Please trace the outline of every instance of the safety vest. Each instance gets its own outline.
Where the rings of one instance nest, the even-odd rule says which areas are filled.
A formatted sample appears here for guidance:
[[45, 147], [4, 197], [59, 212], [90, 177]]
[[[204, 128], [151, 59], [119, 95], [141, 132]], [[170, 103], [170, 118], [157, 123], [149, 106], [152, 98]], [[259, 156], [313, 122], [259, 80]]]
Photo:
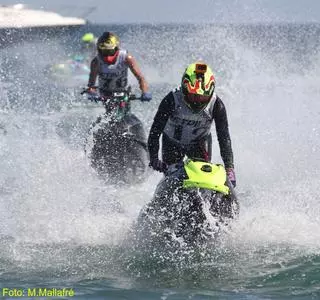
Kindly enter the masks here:
[[215, 101], [217, 97], [215, 93], [213, 95], [209, 103], [205, 109], [198, 113], [193, 113], [190, 109], [186, 104], [183, 98], [184, 96], [181, 90], [177, 89], [178, 90], [173, 91], [174, 101], [175, 108], [173, 114], [170, 116], [164, 129], [164, 133], [171, 139], [178, 143], [183, 145], [194, 144], [200, 140], [206, 137], [210, 132], [210, 130], [213, 120], [212, 114]]
[[98, 85], [100, 90], [104, 92], [110, 92], [123, 91], [126, 89], [128, 82], [128, 65], [126, 64], [127, 52], [126, 50], [119, 50], [119, 54], [114, 64], [109, 64], [103, 61], [103, 60], [98, 54], [99, 70]]

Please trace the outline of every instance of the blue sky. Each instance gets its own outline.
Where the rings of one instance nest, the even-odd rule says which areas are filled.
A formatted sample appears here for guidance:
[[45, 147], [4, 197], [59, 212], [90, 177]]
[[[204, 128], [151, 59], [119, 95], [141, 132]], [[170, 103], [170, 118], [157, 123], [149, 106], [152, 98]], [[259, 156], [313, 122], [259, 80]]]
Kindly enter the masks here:
[[43, 8], [56, 11], [65, 15], [74, 16], [81, 16], [94, 7], [94, 11], [88, 15], [88, 19], [93, 22], [102, 23], [134, 23], [139, 22], [143, 23], [194, 22], [259, 22], [320, 22], [320, 0], [160, 0], [122, 0], [118, 1], [114, 0], [40, 0], [26, 0], [22, 1], [2, 0], [0, 4], [6, 4], [23, 3], [32, 8]]

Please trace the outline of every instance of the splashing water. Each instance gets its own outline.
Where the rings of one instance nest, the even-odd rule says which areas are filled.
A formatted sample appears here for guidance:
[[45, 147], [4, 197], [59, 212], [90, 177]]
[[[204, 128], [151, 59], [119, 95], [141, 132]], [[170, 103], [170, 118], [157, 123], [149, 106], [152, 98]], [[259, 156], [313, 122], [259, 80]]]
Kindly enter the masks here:
[[[319, 43], [309, 38], [320, 30], [316, 27], [301, 27], [297, 33], [296, 28], [276, 26], [216, 26], [212, 25], [192, 26], [147, 26], [114, 27], [123, 40], [123, 44], [136, 57], [150, 84], [154, 97], [153, 103], [147, 104], [133, 103], [133, 111], [149, 129], [159, 101], [173, 88], [179, 84], [184, 67], [195, 60], [202, 59], [211, 65], [216, 74], [217, 90], [227, 108], [234, 153], [240, 204], [240, 216], [223, 239], [219, 249], [211, 249], [204, 263], [188, 258], [188, 263], [179, 265], [173, 273], [171, 268], [156, 267], [146, 259], [143, 263], [137, 259], [134, 264], [139, 265], [140, 279], [136, 272], [130, 275], [132, 285], [170, 286], [188, 288], [240, 291], [268, 294], [276, 293], [274, 286], [277, 279], [284, 296], [288, 288], [295, 291], [288, 278], [294, 278], [294, 284], [300, 292], [306, 286], [313, 292], [319, 279], [309, 280], [315, 274], [319, 259], [319, 194], [318, 185], [320, 177], [319, 142], [319, 118], [320, 106], [317, 100], [319, 93]], [[23, 66], [8, 68], [6, 76], [1, 76], [0, 157], [0, 210], [2, 214], [0, 221], [0, 233], [5, 236], [1, 245], [6, 245], [0, 253], [0, 260], [8, 262], [1, 274], [16, 270], [36, 273], [51, 268], [68, 277], [77, 276], [82, 279], [109, 277], [126, 264], [114, 258], [143, 204], [150, 200], [160, 175], [154, 174], [142, 185], [128, 187], [103, 185], [86, 161], [83, 149], [83, 142], [90, 124], [97, 115], [98, 108], [66, 109], [75, 93], [65, 91], [53, 100], [46, 101], [45, 90], [32, 83], [25, 91], [20, 86], [41, 67], [31, 51], [23, 59]], [[21, 53], [30, 48], [30, 45], [12, 51], [2, 50], [8, 62], [21, 62]], [[7, 97], [13, 87], [20, 84], [14, 106]], [[217, 142], [213, 150], [215, 162], [221, 162]], [[135, 254], [125, 249], [131, 264]], [[78, 267], [66, 262], [71, 257]], [[104, 271], [108, 266], [115, 272]], [[131, 77], [133, 88], [138, 87]], [[36, 94], [29, 92], [36, 87]], [[21, 267], [20, 262], [24, 262], [25, 268]], [[305, 49], [300, 48], [303, 41]]]

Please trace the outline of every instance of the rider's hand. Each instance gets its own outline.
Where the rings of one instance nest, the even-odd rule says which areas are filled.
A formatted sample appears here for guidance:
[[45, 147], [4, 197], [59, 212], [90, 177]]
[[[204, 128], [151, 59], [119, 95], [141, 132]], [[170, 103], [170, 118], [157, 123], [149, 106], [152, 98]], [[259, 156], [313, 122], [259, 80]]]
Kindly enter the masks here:
[[233, 187], [236, 187], [236, 178], [235, 173], [233, 168], [226, 168], [226, 170], [227, 176], [231, 183], [232, 183]]
[[146, 92], [145, 92], [141, 94], [140, 100], [144, 102], [146, 101], [150, 101], [152, 98], [152, 93]]
[[88, 87], [87, 92], [86, 90], [87, 95], [87, 99], [92, 101], [96, 101], [96, 103], [99, 97], [99, 95], [97, 89], [93, 87]]
[[86, 90], [87, 93], [90, 94], [96, 94], [97, 92], [97, 88], [95, 87], [88, 87]]
[[155, 159], [151, 159], [149, 165], [151, 167], [155, 170], [161, 172], [165, 172], [167, 170], [168, 166], [163, 162], [157, 158], [153, 158]]

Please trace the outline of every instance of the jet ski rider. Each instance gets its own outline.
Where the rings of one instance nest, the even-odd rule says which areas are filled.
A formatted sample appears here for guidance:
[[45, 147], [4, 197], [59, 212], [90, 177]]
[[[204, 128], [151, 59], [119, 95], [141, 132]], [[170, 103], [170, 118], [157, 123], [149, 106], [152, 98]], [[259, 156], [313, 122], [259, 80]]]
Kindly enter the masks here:
[[98, 38], [97, 45], [97, 50], [98, 52], [91, 62], [90, 67], [90, 71], [88, 83], [88, 94], [94, 96], [98, 93], [95, 87], [94, 88], [98, 76], [98, 84], [100, 95], [108, 96], [114, 92], [122, 92], [127, 90], [128, 80], [128, 70], [129, 68], [138, 81], [141, 91], [141, 101], [150, 101], [152, 98], [152, 94], [148, 90], [148, 85], [138, 66], [136, 60], [125, 50], [120, 48], [120, 42], [118, 37], [114, 34], [110, 32], [105, 32]]
[[[211, 161], [212, 141], [212, 137], [210, 131], [211, 126], [214, 120], [220, 149], [220, 153], [224, 163], [228, 177], [235, 188], [236, 180], [234, 169], [233, 154], [226, 110], [225, 106], [221, 99], [215, 93], [215, 78], [213, 73], [209, 66], [201, 61], [188, 65], [183, 75], [181, 83], [181, 87], [168, 93], [161, 102], [159, 106], [149, 133], [148, 144], [148, 148], [150, 155], [150, 165], [153, 169], [161, 172], [165, 171], [168, 165], [181, 161], [185, 155], [192, 158], [199, 158], [207, 161]], [[158, 159], [159, 145], [159, 138], [162, 133], [162, 160]]]

